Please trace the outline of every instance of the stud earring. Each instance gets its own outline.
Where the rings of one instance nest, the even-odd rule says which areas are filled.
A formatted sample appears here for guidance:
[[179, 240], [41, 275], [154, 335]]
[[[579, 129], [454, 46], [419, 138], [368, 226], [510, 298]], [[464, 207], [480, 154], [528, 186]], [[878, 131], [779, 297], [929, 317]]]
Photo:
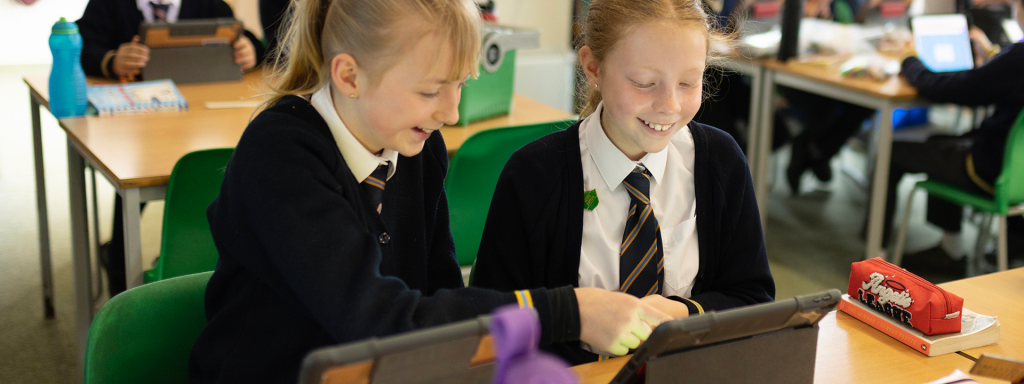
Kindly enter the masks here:
[[350, 94], [350, 98], [355, 99], [356, 97], [356, 95], [354, 94]]
[[595, 90], [599, 90], [599, 88], [597, 83], [594, 83], [593, 85]]

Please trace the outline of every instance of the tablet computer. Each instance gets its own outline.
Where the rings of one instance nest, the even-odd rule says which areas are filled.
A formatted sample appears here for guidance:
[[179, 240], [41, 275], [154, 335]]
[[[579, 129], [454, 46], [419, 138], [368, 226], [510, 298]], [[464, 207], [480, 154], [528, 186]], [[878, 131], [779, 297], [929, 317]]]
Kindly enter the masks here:
[[815, 326], [824, 315], [834, 309], [841, 296], [841, 292], [835, 288], [830, 290], [808, 295], [797, 296], [793, 298], [731, 309], [718, 312], [712, 311], [701, 315], [669, 321], [658, 326], [649, 337], [636, 351], [615, 377], [611, 383], [629, 383], [638, 382], [646, 363], [652, 360], [679, 353], [712, 346], [774, 332]]
[[489, 332], [490, 316], [481, 316], [476, 319], [463, 321], [383, 338], [373, 338], [362, 341], [317, 349], [306, 356], [300, 369], [299, 384], [322, 384], [356, 382], [377, 384], [396, 383], [440, 383], [444, 382], [489, 383], [494, 370], [494, 353]]
[[243, 23], [233, 18], [214, 18], [185, 20], [173, 23], [155, 23], [143, 22], [140, 26], [139, 33], [142, 43], [150, 48], [150, 59], [143, 71], [143, 76], [148, 80], [170, 78], [177, 84], [224, 81], [240, 81], [243, 76], [241, 68], [234, 60], [234, 42], [241, 37]]
[[972, 69], [974, 65], [973, 56], [968, 34], [968, 24], [965, 16], [961, 14], [949, 14], [947, 15], [932, 15], [916, 16], [911, 19], [911, 26], [914, 36], [914, 44], [919, 58], [932, 72], [948, 72]]

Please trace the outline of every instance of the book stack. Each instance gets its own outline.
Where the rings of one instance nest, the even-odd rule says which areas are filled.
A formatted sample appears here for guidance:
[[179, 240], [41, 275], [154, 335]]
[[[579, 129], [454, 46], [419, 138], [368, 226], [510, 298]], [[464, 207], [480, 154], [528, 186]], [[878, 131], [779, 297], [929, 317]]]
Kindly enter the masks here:
[[188, 110], [188, 104], [171, 79], [156, 80], [130, 83], [104, 85], [95, 85], [87, 87], [87, 99], [96, 108], [98, 116], [106, 116]]
[[838, 309], [907, 345], [921, 353], [931, 357], [994, 344], [998, 343], [1000, 335], [1000, 324], [995, 317], [980, 315], [963, 307], [961, 318], [961, 332], [933, 335], [927, 335], [916, 329], [907, 326], [883, 313], [878, 312], [845, 293], [838, 304]]

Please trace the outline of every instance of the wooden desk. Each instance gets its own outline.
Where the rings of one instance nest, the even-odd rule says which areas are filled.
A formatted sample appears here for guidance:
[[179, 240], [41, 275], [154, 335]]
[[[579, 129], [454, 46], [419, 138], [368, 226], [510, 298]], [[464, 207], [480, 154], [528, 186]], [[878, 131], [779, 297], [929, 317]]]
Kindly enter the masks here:
[[[84, 170], [86, 162], [98, 171], [112, 184], [123, 199], [126, 280], [128, 289], [142, 284], [143, 265], [141, 257], [140, 202], [163, 199], [171, 172], [177, 160], [189, 152], [205, 149], [235, 146], [253, 115], [252, 108], [206, 109], [207, 101], [225, 101], [252, 100], [264, 91], [261, 71], [246, 75], [242, 82], [214, 83], [195, 85], [181, 85], [177, 87], [189, 102], [190, 110], [181, 112], [104, 117], [61, 118], [58, 122], [67, 135], [70, 213], [76, 311], [75, 323], [80, 367], [83, 360], [89, 326], [94, 313], [90, 293], [91, 280]], [[45, 76], [24, 78], [30, 92], [34, 142], [40, 251], [44, 290], [44, 303], [47, 318], [53, 318], [52, 291], [49, 239], [41, 138], [40, 107], [48, 108], [48, 82]], [[570, 115], [524, 97], [515, 95], [511, 115], [493, 118], [463, 127], [443, 127], [442, 132], [446, 139], [449, 153], [453, 154], [472, 133], [491, 128], [564, 119]]]
[[[857, 383], [918, 384], [937, 379], [951, 373], [957, 368], [967, 373], [974, 362], [955, 353], [929, 358], [909, 348], [892, 338], [843, 313], [834, 310], [821, 320], [815, 370], [815, 383], [827, 383], [832, 384]], [[580, 376], [582, 383], [595, 384], [608, 384], [627, 360], [626, 356], [614, 359], [577, 366], [571, 369]]]
[[782, 85], [827, 97], [878, 110], [879, 117], [876, 121], [872, 159], [874, 163], [868, 225], [868, 235], [864, 259], [875, 257], [881, 246], [886, 195], [893, 134], [892, 115], [893, 109], [928, 105], [929, 102], [918, 98], [916, 90], [896, 75], [885, 82], [840, 77], [836, 67], [824, 67], [792, 62], [782, 62], [772, 59], [766, 59], [760, 63], [765, 68], [764, 83], [761, 87], [761, 95], [757, 100], [761, 105], [758, 141], [757, 159], [751, 166], [755, 193], [758, 198], [761, 218], [767, 217], [768, 167], [774, 122], [773, 118], [775, 85]]
[[962, 352], [977, 359], [983, 353], [989, 353], [1024, 361], [1024, 268], [1015, 269], [941, 284], [941, 287], [965, 299], [964, 307], [983, 315], [998, 316], [1001, 328], [1000, 342], [996, 345], [966, 350]]
[[[995, 345], [963, 351], [964, 355], [955, 353], [932, 357], [928, 357], [909, 348], [905, 345], [844, 313], [837, 311], [828, 314], [819, 324], [820, 328], [815, 371], [815, 383], [924, 383], [947, 375], [957, 368], [967, 373], [981, 353], [990, 353], [1024, 360], [1024, 267], [1011, 270], [945, 283], [941, 287], [964, 298], [966, 307], [981, 314], [998, 316], [1001, 327], [1000, 342]], [[572, 367], [585, 383], [608, 383], [628, 359], [624, 357]], [[1001, 381], [975, 376], [980, 383], [1000, 383]]]

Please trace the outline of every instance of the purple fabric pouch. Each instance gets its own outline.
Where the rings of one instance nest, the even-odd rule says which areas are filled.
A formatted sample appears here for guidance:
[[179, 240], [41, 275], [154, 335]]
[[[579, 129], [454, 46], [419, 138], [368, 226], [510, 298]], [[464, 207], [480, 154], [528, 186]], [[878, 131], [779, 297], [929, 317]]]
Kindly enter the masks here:
[[579, 378], [569, 370], [568, 364], [558, 357], [537, 349], [541, 334], [539, 318], [535, 310], [531, 308], [520, 308], [515, 305], [508, 305], [497, 309], [491, 314], [490, 332], [492, 336], [497, 359], [492, 384], [560, 384], [579, 383]]

